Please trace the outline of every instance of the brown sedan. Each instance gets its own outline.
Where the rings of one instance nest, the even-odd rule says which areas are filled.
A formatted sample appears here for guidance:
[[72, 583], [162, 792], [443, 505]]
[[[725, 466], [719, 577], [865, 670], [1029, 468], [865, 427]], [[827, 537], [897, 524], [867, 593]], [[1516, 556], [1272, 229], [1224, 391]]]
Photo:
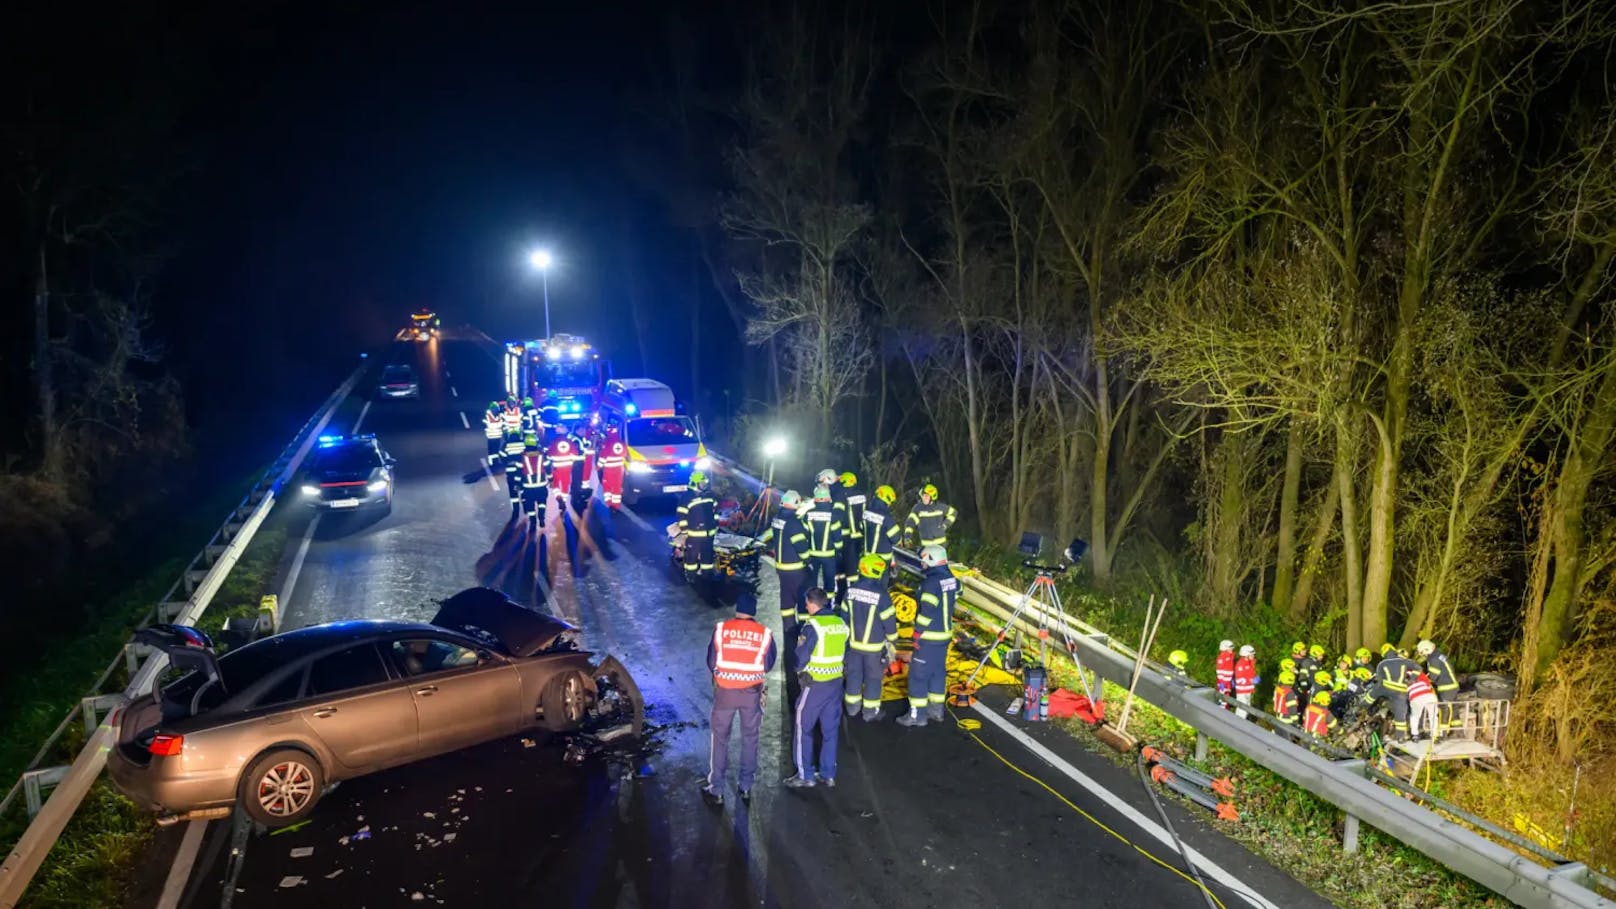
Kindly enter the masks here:
[[353, 621], [314, 626], [269, 637], [216, 657], [207, 635], [186, 626], [163, 625], [141, 630], [136, 641], [163, 648], [170, 656], [169, 682], [119, 712], [119, 743], [107, 763], [115, 786], [162, 821], [224, 816], [238, 801], [254, 820], [279, 827], [306, 818], [328, 784], [495, 739], [535, 726], [563, 732], [589, 723], [628, 724], [637, 735], [644, 717], [638, 690], [619, 662], [609, 657], [598, 665], [572, 641], [574, 628], [561, 620], [529, 611], [488, 588], [474, 588], [447, 599], [431, 624], [382, 621]]

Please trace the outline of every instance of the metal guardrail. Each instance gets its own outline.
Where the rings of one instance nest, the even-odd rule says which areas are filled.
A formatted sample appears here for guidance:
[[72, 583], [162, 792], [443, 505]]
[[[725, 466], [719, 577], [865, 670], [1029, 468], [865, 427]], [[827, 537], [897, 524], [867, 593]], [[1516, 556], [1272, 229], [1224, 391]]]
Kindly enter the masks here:
[[[1208, 687], [1187, 687], [1163, 674], [1155, 663], [1147, 663], [1134, 694], [1191, 727], [1342, 810], [1346, 814], [1348, 848], [1355, 846], [1358, 822], [1367, 823], [1510, 900], [1533, 909], [1613, 909], [1616, 904], [1590, 889], [1593, 885], [1612, 886], [1610, 879], [1418, 790], [1403, 781], [1384, 775], [1357, 758], [1330, 760], [1223, 709], [1224, 698]], [[1126, 689], [1133, 674], [1135, 651], [1111, 639], [1109, 635], [1070, 616], [1051, 612], [1040, 615], [1040, 604], [1033, 602], [1022, 611], [1025, 630], [1037, 632], [1032, 622], [1044, 620], [1051, 628], [1069, 633], [1085, 668]], [[1007, 623], [1023, 598], [1022, 593], [986, 578], [962, 576], [963, 601]], [[1513, 843], [1559, 863], [1547, 868], [1455, 821], [1408, 799], [1411, 794]], [[901, 568], [918, 574], [918, 557], [901, 549], [896, 555]], [[1247, 713], [1262, 714], [1246, 705]]]
[[[32, 820], [0, 867], [0, 909], [13, 908], [104, 767], [108, 751], [115, 746], [113, 726], [96, 720], [96, 713], [146, 693], [166, 663], [166, 653], [148, 653], [142, 663], [134, 645], [126, 643], [122, 653], [108, 664], [89, 695], [70, 711], [34, 757], [27, 770], [0, 803], [0, 814], [9, 809], [20, 792], [25, 796]], [[157, 620], [194, 624], [211, 601], [322, 431], [369, 366], [368, 362], [359, 365], [306, 422], [182, 572], [180, 577], [139, 624], [145, 625]], [[76, 718], [82, 718], [90, 735], [71, 765], [43, 768], [38, 767]], [[131, 680], [121, 693], [106, 695], [98, 693], [121, 663], [129, 669]], [[54, 785], [54, 790], [46, 800], [42, 789]]]

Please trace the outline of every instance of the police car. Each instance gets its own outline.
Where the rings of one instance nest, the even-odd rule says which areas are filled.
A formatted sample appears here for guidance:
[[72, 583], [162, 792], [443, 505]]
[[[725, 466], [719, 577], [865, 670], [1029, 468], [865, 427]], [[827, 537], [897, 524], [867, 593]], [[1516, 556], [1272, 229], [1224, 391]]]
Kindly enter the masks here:
[[321, 436], [305, 467], [300, 489], [302, 501], [310, 507], [332, 511], [377, 507], [390, 510], [393, 496], [395, 460], [381, 448], [374, 434], [348, 436], [332, 435]]

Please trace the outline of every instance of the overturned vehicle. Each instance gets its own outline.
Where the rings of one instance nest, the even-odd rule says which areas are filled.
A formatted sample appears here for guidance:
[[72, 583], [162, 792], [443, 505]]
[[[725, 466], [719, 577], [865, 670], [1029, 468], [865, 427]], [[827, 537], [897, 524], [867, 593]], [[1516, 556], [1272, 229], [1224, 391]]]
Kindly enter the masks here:
[[537, 728], [558, 732], [592, 729], [639, 736], [643, 726], [643, 702], [633, 679], [615, 657], [599, 660], [576, 646], [576, 629], [564, 621], [526, 609], [491, 588], [471, 588], [443, 601], [432, 622], [346, 621], [308, 627], [268, 637], [218, 656], [207, 634], [183, 625], [156, 625], [138, 631], [135, 642], [165, 650], [171, 663], [162, 684], [117, 712], [118, 743], [108, 758], [109, 775], [119, 790], [164, 822], [225, 816], [238, 804], [254, 820], [273, 827], [295, 823], [308, 816], [329, 784]]

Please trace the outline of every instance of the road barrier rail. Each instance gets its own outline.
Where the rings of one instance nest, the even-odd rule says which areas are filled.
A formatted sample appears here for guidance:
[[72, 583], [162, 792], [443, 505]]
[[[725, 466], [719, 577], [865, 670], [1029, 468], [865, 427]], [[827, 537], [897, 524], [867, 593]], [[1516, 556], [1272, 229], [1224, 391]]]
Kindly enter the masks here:
[[[104, 767], [108, 751], [115, 746], [115, 729], [103, 719], [116, 707], [146, 693], [167, 663], [167, 654], [130, 642], [111, 660], [88, 694], [65, 716], [0, 803], [0, 815], [11, 809], [19, 794], [25, 799], [31, 821], [0, 867], [0, 909], [14, 907]], [[184, 569], [177, 580], [139, 623], [142, 627], [157, 621], [193, 624], [199, 619], [343, 401], [353, 392], [368, 366], [368, 361], [355, 369], [307, 420]], [[70, 765], [40, 766], [74, 722], [82, 720], [88, 739]], [[130, 680], [123, 691], [100, 693], [120, 666], [126, 667]]]

